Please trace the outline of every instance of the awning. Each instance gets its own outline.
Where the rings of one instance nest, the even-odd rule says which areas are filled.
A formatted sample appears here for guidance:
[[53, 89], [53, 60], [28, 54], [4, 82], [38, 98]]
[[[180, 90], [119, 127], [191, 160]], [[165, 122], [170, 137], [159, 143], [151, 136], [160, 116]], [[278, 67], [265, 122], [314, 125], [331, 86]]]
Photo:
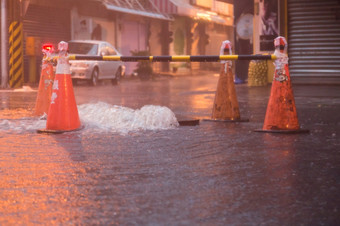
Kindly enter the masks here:
[[188, 3], [182, 1], [176, 0], [149, 0], [154, 3], [156, 7], [160, 10], [160, 12], [172, 15], [186, 16], [194, 19], [195, 20], [211, 21], [212, 22], [225, 25], [228, 26], [233, 26], [233, 15], [225, 16], [220, 15], [215, 12], [196, 7]]
[[104, 6], [109, 10], [125, 13], [135, 15], [147, 17], [164, 20], [172, 20], [171, 16], [161, 12], [158, 8], [154, 6], [154, 5], [150, 0], [150, 4], [148, 4], [148, 7], [142, 4], [137, 0], [132, 0], [134, 1], [128, 0], [107, 0], [103, 2]]

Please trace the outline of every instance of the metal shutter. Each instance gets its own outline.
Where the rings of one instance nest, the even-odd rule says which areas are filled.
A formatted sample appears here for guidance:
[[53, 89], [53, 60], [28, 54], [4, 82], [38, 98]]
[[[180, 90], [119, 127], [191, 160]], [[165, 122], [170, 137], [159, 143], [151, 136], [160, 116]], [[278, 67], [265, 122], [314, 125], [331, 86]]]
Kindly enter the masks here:
[[[25, 43], [25, 37], [32, 36], [39, 37], [42, 43], [52, 43], [57, 50], [57, 44], [61, 41], [66, 41], [70, 40], [71, 34], [70, 9], [59, 9], [61, 8], [43, 6], [30, 4], [28, 8], [27, 12], [23, 20], [24, 40]], [[25, 81], [28, 81], [29, 66], [28, 63], [28, 56], [24, 55], [24, 67]], [[37, 81], [39, 80], [40, 74], [40, 69], [42, 54], [37, 57]]]
[[290, 72], [293, 80], [302, 81], [313, 80], [317, 82], [327, 81], [335, 81], [340, 82], [340, 1], [336, 0], [288, 0], [288, 48]]

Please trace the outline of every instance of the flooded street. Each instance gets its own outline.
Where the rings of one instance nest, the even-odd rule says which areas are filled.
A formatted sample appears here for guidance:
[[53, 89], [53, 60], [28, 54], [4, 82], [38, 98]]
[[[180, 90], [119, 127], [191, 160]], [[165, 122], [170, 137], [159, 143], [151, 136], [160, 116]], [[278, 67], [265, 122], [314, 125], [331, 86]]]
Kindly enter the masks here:
[[[60, 134], [38, 134], [35, 130], [45, 128], [46, 121], [32, 116], [37, 92], [33, 90], [10, 91], [2, 90], [0, 96], [0, 225], [28, 225], [32, 224], [55, 225], [269, 225], [340, 225], [340, 219], [340, 115], [340, 92], [337, 86], [293, 86], [299, 119], [302, 128], [311, 130], [309, 134], [269, 134], [252, 132], [262, 127], [271, 87], [248, 87], [244, 84], [236, 86], [241, 116], [250, 120], [244, 123], [227, 123], [203, 121], [203, 119], [210, 118], [218, 77], [213, 75], [204, 75], [195, 77], [157, 77], [149, 81], [134, 79], [123, 80], [117, 87], [108, 84], [92, 87], [81, 84], [73, 87], [83, 130]], [[179, 126], [175, 120], [201, 119], [199, 126]]]

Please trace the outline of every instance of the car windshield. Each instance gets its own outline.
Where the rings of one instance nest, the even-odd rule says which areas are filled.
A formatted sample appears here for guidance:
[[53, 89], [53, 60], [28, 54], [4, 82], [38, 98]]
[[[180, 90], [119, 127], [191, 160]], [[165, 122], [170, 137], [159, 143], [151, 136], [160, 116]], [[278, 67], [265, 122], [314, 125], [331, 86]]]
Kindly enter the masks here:
[[74, 54], [92, 55], [97, 55], [98, 51], [98, 44], [87, 43], [83, 43], [71, 42], [69, 44], [69, 53]]

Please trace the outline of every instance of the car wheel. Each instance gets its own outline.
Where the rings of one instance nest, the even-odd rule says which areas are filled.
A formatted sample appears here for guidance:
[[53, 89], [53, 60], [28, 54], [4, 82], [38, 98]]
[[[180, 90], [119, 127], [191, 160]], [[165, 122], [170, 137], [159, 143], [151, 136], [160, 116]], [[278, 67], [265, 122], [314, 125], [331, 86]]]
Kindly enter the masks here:
[[113, 85], [117, 85], [118, 83], [121, 79], [121, 68], [119, 68], [116, 73], [115, 76], [115, 77], [116, 78], [112, 79], [112, 83]]
[[98, 81], [99, 73], [97, 68], [96, 67], [93, 71], [91, 76], [90, 85], [94, 86], [98, 85]]

